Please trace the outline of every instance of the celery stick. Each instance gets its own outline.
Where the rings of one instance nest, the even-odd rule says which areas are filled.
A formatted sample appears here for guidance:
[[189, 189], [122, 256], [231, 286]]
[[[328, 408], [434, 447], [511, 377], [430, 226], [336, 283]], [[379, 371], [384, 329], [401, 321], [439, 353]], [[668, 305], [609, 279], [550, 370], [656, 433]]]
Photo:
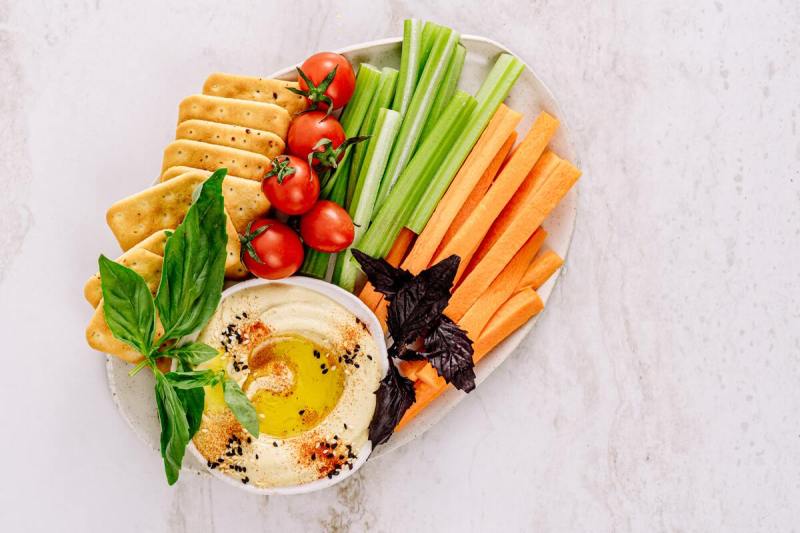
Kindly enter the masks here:
[[428, 184], [425, 192], [415, 204], [414, 212], [406, 226], [417, 234], [421, 233], [438, 203], [460, 167], [497, 109], [507, 95], [521, 73], [523, 68], [521, 61], [511, 55], [503, 54], [499, 58], [479, 90], [476, 97], [478, 104], [460, 138], [449, 150], [443, 162]]
[[399, 78], [393, 102], [392, 109], [404, 115], [408, 108], [416, 87], [418, 74], [420, 66], [421, 42], [423, 27], [422, 21], [415, 19], [405, 19], [404, 24], [403, 38], [401, 52], [401, 62]]
[[[355, 242], [365, 232], [368, 226], [373, 212], [374, 202], [391, 150], [396, 135], [399, 129], [401, 118], [397, 111], [381, 108], [374, 129], [374, 135], [370, 143], [363, 168], [358, 180], [358, 187], [355, 193], [355, 201], [349, 210], [355, 226]], [[338, 255], [332, 281], [347, 290], [353, 291], [358, 274], [359, 269], [352, 257], [351, 248], [345, 252]]]
[[459, 38], [459, 34], [448, 28], [433, 29], [437, 33], [431, 52], [406, 114], [403, 118], [403, 122], [390, 158], [376, 201], [378, 208], [382, 205], [397, 180], [412, 157], [417, 146], [421, 132], [427, 118], [435, 96], [439, 89]]
[[[327, 274], [329, 264], [333, 254], [322, 252], [307, 248], [306, 255], [300, 270], [302, 274], [320, 279], [325, 279]], [[328, 199], [341, 205], [343, 203], [347, 188], [347, 178], [349, 174], [349, 159], [342, 161], [339, 167], [342, 171], [341, 177], [333, 188]]]
[[471, 115], [476, 105], [475, 99], [463, 91], [457, 91], [438, 123], [434, 131], [421, 145], [392, 190], [383, 206], [378, 208], [370, 226], [354, 247], [374, 257], [384, 257], [388, 252], [401, 228], [405, 225], [419, 198], [420, 191], [425, 191], [422, 185], [433, 176], [454, 142], [460, 136], [462, 127]]
[[[341, 116], [340, 122], [347, 138], [357, 136], [381, 78], [381, 71], [369, 64], [363, 63], [359, 67], [357, 75], [355, 89], [350, 101]], [[350, 156], [353, 150], [352, 145], [346, 149], [343, 157], [334, 173], [322, 186], [321, 197], [328, 198], [336, 183], [343, 174], [341, 169], [344, 163]], [[348, 179], [346, 173], [344, 179]]]
[[[360, 136], [371, 136], [380, 108], [390, 108], [394, 94], [399, 72], [395, 69], [386, 66], [381, 72], [379, 83], [358, 134]], [[355, 186], [369, 145], [373, 141], [367, 141], [354, 145], [347, 195], [347, 206], [351, 204]]]
[[442, 27], [434, 22], [426, 21], [423, 26], [421, 42], [421, 49], [419, 65], [419, 74], [420, 76], [429, 56], [432, 48], [436, 31]]
[[436, 122], [454, 93], [455, 93], [464, 63], [466, 54], [466, 50], [464, 46], [460, 44], [455, 49], [453, 58], [449, 66], [442, 83], [442, 87], [437, 94], [432, 105], [431, 110], [419, 140], [424, 140], [431, 132]]

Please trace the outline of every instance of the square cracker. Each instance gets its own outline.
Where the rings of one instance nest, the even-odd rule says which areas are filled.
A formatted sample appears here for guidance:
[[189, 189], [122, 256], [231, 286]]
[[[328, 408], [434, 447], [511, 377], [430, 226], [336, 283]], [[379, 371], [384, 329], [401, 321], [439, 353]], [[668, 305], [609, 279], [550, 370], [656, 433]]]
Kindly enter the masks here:
[[[205, 180], [204, 176], [191, 173], [156, 185], [115, 203], [107, 212], [107, 222], [123, 250], [127, 251], [148, 236], [159, 230], [169, 229], [174, 230], [182, 221], [192, 203], [194, 189]], [[228, 235], [226, 276], [235, 279], [240, 279], [246, 276], [246, 270], [240, 260], [240, 243], [236, 229], [228, 215], [226, 228]]]
[[275, 104], [204, 95], [193, 95], [184, 99], [179, 106], [179, 113], [178, 124], [187, 120], [196, 119], [258, 129], [275, 133], [282, 139], [286, 139], [289, 123], [291, 118], [287, 110]]
[[202, 120], [192, 119], [180, 123], [176, 130], [176, 139], [194, 140], [244, 150], [258, 154], [271, 159], [283, 153], [285, 146], [284, 140], [274, 133], [251, 128]]
[[203, 94], [221, 97], [249, 100], [276, 104], [287, 110], [291, 116], [301, 113], [307, 109], [307, 99], [292, 92], [288, 88], [299, 88], [298, 83], [284, 80], [220, 73], [212, 73], [206, 80], [203, 87]]
[[162, 173], [174, 166], [187, 166], [209, 171], [214, 171], [220, 168], [226, 168], [234, 175], [253, 180], [260, 181], [270, 162], [267, 157], [243, 150], [192, 140], [177, 140], [170, 143], [164, 151], [162, 167]]
[[[239, 234], [244, 234], [249, 223], [254, 220], [267, 214], [270, 205], [258, 182], [227, 175], [223, 182], [223, 192], [225, 207], [236, 230]], [[188, 175], [197, 175], [205, 177], [209, 175], [208, 171], [191, 168], [177, 177]]]
[[[115, 261], [133, 270], [142, 276], [154, 295], [160, 281], [163, 260], [163, 257], [146, 249], [139, 244], [121, 255]], [[93, 275], [86, 283], [84, 289], [84, 295], [87, 300], [93, 307], [97, 307], [103, 297], [102, 295], [101, 280], [99, 272]]]

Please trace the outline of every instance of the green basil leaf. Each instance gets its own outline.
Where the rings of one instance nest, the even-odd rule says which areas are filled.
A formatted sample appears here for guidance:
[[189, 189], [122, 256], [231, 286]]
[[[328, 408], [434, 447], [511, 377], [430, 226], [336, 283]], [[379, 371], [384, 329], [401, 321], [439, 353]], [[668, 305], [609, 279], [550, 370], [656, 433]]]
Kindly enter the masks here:
[[254, 437], [258, 437], [259, 433], [259, 426], [258, 417], [255, 409], [250, 401], [236, 382], [231, 379], [226, 377], [222, 382], [225, 402], [241, 425]]
[[185, 218], [166, 243], [161, 281], [155, 300], [161, 322], [165, 330], [163, 340], [180, 338], [196, 331], [206, 323], [215, 310], [220, 300], [224, 277], [227, 237], [226, 226], [227, 222], [223, 204], [222, 183], [228, 169], [220, 169], [213, 173], [203, 184], [197, 199], [190, 208]]
[[186, 447], [190, 438], [186, 411], [175, 390], [167, 379], [164, 374], [157, 370], [154, 372], [155, 378], [155, 389], [158, 413], [161, 426], [161, 435], [160, 444], [167, 480], [170, 485], [174, 484], [178, 479]]
[[220, 353], [218, 350], [204, 343], [198, 342], [194, 342], [183, 346], [174, 347], [160, 353], [161, 356], [176, 358], [192, 366], [201, 364], [211, 359]]
[[101, 255], [99, 259], [99, 267], [105, 320], [115, 338], [130, 345], [142, 354], [147, 355], [151, 352], [155, 329], [155, 309], [152, 296], [143, 278], [134, 271]]
[[188, 371], [179, 371], [166, 373], [165, 377], [174, 388], [184, 390], [213, 385], [218, 384], [222, 378], [219, 372], [211, 370], [190, 370]]
[[[201, 423], [205, 399], [205, 391], [203, 387], [197, 387], [189, 389], [176, 389], [176, 393], [184, 408], [189, 428], [189, 435], [190, 439], [196, 434], [199, 429]], [[178, 361], [178, 367], [180, 371], [191, 371], [191, 366], [183, 361]]]

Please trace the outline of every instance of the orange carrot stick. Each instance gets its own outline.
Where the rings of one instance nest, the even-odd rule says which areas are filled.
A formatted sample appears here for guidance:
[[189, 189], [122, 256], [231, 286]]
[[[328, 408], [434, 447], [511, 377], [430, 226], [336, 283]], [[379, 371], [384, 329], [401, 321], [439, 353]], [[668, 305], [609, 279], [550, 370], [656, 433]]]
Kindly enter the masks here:
[[[528, 288], [517, 293], [501, 306], [486, 326], [479, 339], [474, 345], [474, 354], [473, 358], [476, 363], [491, 351], [496, 346], [543, 309], [542, 301], [533, 289]], [[421, 380], [415, 383], [416, 401], [404, 415], [394, 431], [399, 431], [447, 388], [446, 384], [431, 385]]]
[[542, 252], [532, 261], [527, 270], [517, 285], [516, 291], [520, 291], [527, 287], [531, 287], [536, 290], [543, 285], [563, 264], [563, 260], [558, 254], [551, 250], [547, 250]]
[[436, 256], [453, 237], [485, 195], [505, 161], [518, 136], [516, 131], [513, 131], [490, 164], [466, 200], [447, 230], [443, 238], [436, 251]]
[[448, 316], [462, 316], [495, 279], [529, 237], [551, 212], [580, 176], [580, 171], [567, 161], [563, 159], [551, 174], [534, 191], [525, 206], [520, 208], [506, 229], [488, 251], [484, 257], [461, 283], [452, 295], [447, 311]]
[[461, 259], [457, 280], [466, 268], [472, 255], [488, 231], [491, 225], [512, 197], [536, 163], [558, 127], [558, 120], [543, 111], [538, 117], [514, 154], [491, 186], [482, 200], [449, 242], [436, 257], [434, 263], [456, 253]]
[[471, 193], [482, 179], [523, 115], [501, 104], [478, 140], [437, 206], [434, 212], [402, 267], [416, 274], [427, 268], [449, 227]]
[[[386, 257], [387, 262], [396, 267], [400, 264], [416, 235], [410, 230], [403, 227]], [[368, 281], [359, 294], [359, 298], [369, 307], [374, 310], [383, 299], [382, 294], [375, 290]]]
[[460, 327], [465, 330], [471, 339], [478, 339], [483, 329], [494, 314], [514, 293], [533, 258], [541, 247], [546, 237], [546, 231], [540, 227], [528, 240], [486, 290], [462, 317], [456, 318], [451, 316], [452, 319], [457, 320]]
[[465, 272], [466, 276], [479, 263], [520, 211], [526, 207], [535, 191], [556, 168], [561, 159], [550, 150], [546, 150], [536, 164], [528, 176], [491, 226], [483, 240], [475, 251]]

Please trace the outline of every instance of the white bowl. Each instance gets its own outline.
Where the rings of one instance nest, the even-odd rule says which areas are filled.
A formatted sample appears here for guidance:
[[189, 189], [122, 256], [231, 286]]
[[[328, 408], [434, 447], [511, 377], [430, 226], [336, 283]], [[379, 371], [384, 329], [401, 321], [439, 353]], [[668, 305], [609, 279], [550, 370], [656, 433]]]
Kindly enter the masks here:
[[[107, 357], [107, 375], [112, 396], [122, 416], [141, 440], [154, 450], [158, 451], [160, 429], [152, 389], [152, 377], [143, 371], [131, 379], [127, 374], [131, 366], [115, 357]], [[536, 75], [527, 64], [506, 102], [510, 107], [522, 113], [524, 117], [517, 131], [525, 133], [538, 112], [544, 110], [560, 119], [561, 126], [550, 143], [550, 148], [580, 167], [579, 158], [572, 145], [567, 119], [552, 93]], [[386, 443], [377, 448], [373, 456], [377, 457], [398, 448], [419, 436], [433, 426], [467, 396], [463, 392], [450, 388]], [[474, 94], [499, 54], [511, 51], [503, 45], [481, 36], [463, 35], [460, 42], [468, 49], [459, 87]], [[577, 211], [578, 186], [574, 186], [544, 223], [549, 235], [544, 245], [566, 259], [574, 230]], [[378, 66], [399, 66], [401, 38], [395, 37], [358, 44], [338, 50], [355, 63], [365, 62]], [[532, 328], [536, 320], [533, 319], [501, 343], [476, 366], [476, 383], [480, 384], [510, 355]], [[188, 470], [206, 473], [205, 461], [200, 462], [188, 453], [184, 463], [184, 476]], [[547, 303], [560, 271], [537, 291], [543, 302]], [[293, 78], [295, 66], [291, 66], [272, 73], [272, 77]], [[222, 70], [236, 72], [240, 70], [236, 64], [220, 66]]]
[[[378, 347], [377, 357], [381, 368], [381, 376], [384, 376], [388, 368], [387, 350], [382, 327], [374, 313], [358, 298], [351, 293], [329, 283], [317, 279], [302, 277], [291, 277], [279, 280], [251, 279], [231, 286], [222, 293], [222, 300], [242, 290], [262, 285], [277, 284], [299, 286], [320, 293], [341, 305], [366, 324]], [[340, 475], [329, 478], [324, 478], [308, 483], [297, 485], [280, 487], [262, 488], [247, 484], [243, 484], [237, 479], [226, 475], [218, 470], [208, 468], [206, 460], [197, 449], [192, 440], [188, 447], [193, 456], [212, 476], [236, 487], [252, 493], [264, 495], [286, 495], [308, 493], [326, 488], [344, 480], [353, 474], [365, 463], [372, 451], [371, 441], [367, 440], [358, 453], [352, 469], [342, 470]]]

